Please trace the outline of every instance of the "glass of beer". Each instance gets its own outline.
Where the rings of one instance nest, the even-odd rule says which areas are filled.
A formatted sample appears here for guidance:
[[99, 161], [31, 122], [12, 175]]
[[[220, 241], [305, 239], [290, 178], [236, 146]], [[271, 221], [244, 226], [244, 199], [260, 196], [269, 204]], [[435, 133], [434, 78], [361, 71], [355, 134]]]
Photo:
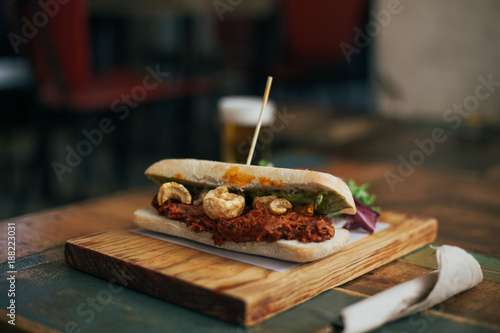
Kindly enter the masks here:
[[[218, 103], [219, 117], [222, 129], [221, 137], [222, 139], [221, 146], [222, 160], [226, 162], [245, 164], [249, 154], [255, 130], [259, 117], [262, 106], [262, 98], [258, 97], [242, 96], [232, 96], [220, 99]], [[263, 116], [259, 137], [256, 144], [251, 164], [256, 164], [263, 159], [270, 162], [271, 155], [271, 145], [274, 134], [271, 127], [273, 122], [276, 108], [273, 101], [268, 100]]]

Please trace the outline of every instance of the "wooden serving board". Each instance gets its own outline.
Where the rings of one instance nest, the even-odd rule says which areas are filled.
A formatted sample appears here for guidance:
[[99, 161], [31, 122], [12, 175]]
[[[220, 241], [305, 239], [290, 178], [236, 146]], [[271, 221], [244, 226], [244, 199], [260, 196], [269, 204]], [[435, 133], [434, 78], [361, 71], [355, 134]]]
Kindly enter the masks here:
[[336, 253], [318, 261], [300, 265], [284, 272], [274, 271], [130, 232], [130, 228], [116, 229], [68, 240], [65, 245], [65, 259], [68, 264], [80, 270], [152, 296], [234, 323], [247, 326], [253, 325], [309, 299], [324, 291], [345, 283], [391, 261], [434, 241], [437, 233], [437, 221], [433, 218], [383, 211], [380, 220], [391, 224], [388, 228], [349, 244]]

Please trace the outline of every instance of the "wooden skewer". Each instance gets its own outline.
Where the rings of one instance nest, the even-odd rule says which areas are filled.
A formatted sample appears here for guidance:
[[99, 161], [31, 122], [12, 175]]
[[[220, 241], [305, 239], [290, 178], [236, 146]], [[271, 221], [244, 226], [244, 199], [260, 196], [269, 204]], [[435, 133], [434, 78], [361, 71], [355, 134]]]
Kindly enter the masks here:
[[264, 112], [268, 99], [273, 78], [270, 75], [267, 80], [266, 88], [264, 93], [263, 102], [258, 121], [254, 134], [251, 146], [247, 160], [246, 165], [250, 165], [252, 160], [256, 144], [259, 134], [262, 122], [262, 120]]

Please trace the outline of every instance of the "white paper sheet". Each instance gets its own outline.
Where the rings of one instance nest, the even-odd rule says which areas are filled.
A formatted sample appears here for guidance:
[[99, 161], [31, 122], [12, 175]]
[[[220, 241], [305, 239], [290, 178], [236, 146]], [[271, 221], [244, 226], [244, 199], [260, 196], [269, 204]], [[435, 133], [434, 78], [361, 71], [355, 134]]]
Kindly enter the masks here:
[[[141, 228], [136, 228], [129, 231], [139, 234], [172, 243], [184, 246], [223, 257], [232, 259], [279, 272], [283, 272], [302, 264], [298, 263], [292, 262], [269, 258], [261, 256], [247, 254], [231, 251], [210, 246], [185, 239], [156, 232]], [[350, 240], [348, 244], [370, 235], [365, 231], [358, 228], [350, 231]], [[388, 227], [390, 224], [382, 222], [377, 222], [375, 232], [378, 232]]]

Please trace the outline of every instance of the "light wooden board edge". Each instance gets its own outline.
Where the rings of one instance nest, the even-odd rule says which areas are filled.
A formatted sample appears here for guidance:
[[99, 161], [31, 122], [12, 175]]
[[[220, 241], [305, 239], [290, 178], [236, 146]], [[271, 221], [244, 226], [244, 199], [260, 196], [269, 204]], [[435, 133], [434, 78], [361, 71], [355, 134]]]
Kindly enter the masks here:
[[[228, 296], [215, 293], [211, 290], [203, 288], [174, 277], [169, 277], [159, 274], [155, 270], [149, 269], [112, 257], [107, 257], [103, 263], [103, 254], [68, 242], [65, 246], [65, 262], [74, 268], [109, 281], [163, 300], [172, 303], [233, 323], [239, 323], [234, 320], [235, 315], [241, 317], [245, 312], [245, 305], [243, 301]], [[102, 266], [85, 264], [87, 262], [101, 262]], [[224, 303], [225, 307], [217, 306]], [[127, 280], [125, 277], [133, 277]]]
[[[378, 233], [346, 246], [337, 254], [319, 261], [297, 267], [284, 273], [272, 272], [262, 279], [224, 288], [206, 289], [173, 277], [164, 278], [160, 284], [169, 287], [163, 290], [182, 290], [186, 291], [176, 295], [166, 292], [154, 296], [182, 306], [208, 314], [230, 322], [246, 326], [254, 325], [303, 302], [327, 290], [347, 282], [372, 270], [430, 243], [435, 240], [437, 231], [437, 221], [433, 219], [390, 212], [385, 212], [380, 219], [391, 224], [390, 227]], [[67, 241], [65, 248], [65, 258], [69, 265], [86, 272], [108, 280], [113, 278], [109, 271], [125, 270], [127, 274], [138, 276], [139, 271], [148, 271], [146, 278], [158, 278], [157, 272], [127, 262], [116, 257], [104, 264], [105, 269], [99, 269], [98, 265], [85, 265], [85, 262], [103, 261], [102, 254], [85, 248], [85, 236]], [[145, 280], [137, 283], [132, 283], [126, 287], [152, 295], [144, 286]], [[217, 302], [220, 306], [213, 307], [212, 302]], [[282, 283], [285, 279], [293, 283]], [[341, 268], [331, 268], [340, 264]], [[369, 258], [369, 264], [363, 262]], [[133, 235], [140, 238], [145, 236]], [[348, 255], [342, 255], [353, 251]]]

